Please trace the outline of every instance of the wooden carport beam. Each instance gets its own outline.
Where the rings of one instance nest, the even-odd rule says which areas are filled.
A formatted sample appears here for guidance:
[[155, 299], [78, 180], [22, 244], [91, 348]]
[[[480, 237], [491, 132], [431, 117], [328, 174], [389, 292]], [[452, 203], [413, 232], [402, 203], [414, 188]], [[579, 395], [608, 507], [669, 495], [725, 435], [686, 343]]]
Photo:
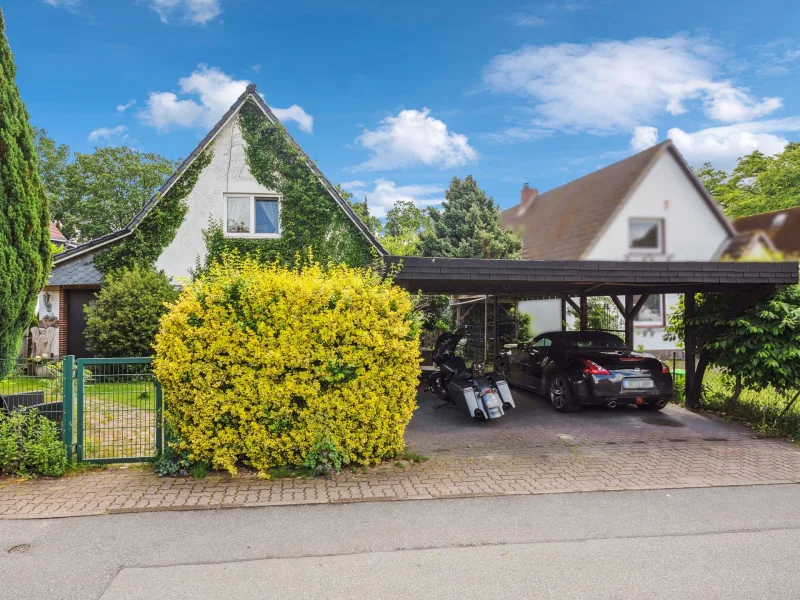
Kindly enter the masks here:
[[625, 294], [625, 305], [623, 306], [618, 297], [614, 295], [610, 296], [613, 302], [623, 317], [625, 325], [624, 328], [625, 343], [632, 347], [634, 340], [634, 322], [636, 317], [644, 304], [650, 296], [650, 294], [642, 294], [634, 305], [632, 294]]

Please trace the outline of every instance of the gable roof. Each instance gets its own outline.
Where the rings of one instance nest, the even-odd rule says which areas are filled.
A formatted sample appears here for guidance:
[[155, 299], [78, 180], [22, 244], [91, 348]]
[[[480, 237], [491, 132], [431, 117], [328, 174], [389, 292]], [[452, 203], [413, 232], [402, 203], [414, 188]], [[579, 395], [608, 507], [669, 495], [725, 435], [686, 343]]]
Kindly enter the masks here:
[[512, 207], [501, 212], [501, 222], [507, 228], [519, 233], [523, 240], [523, 250], [529, 260], [555, 259], [578, 260], [585, 257], [659, 158], [668, 152], [672, 154], [724, 229], [733, 237], [735, 232], [717, 204], [710, 196], [670, 139], [585, 176], [537, 196], [526, 204]]
[[[134, 217], [122, 229], [83, 243], [54, 257], [55, 266], [72, 260], [86, 253], [116, 242], [131, 234], [157, 203], [175, 184], [194, 161], [214, 140], [219, 132], [223, 129], [239, 110], [248, 98], [252, 98], [271, 123], [276, 124], [280, 122], [258, 92], [255, 84], [249, 84], [246, 89], [163, 185], [153, 195]], [[324, 175], [291, 135], [285, 131], [290, 141], [305, 160], [306, 165], [314, 173], [333, 200], [345, 213], [354, 225], [382, 257], [389, 254], [367, 226], [358, 217], [350, 205]]]
[[733, 222], [734, 228], [739, 232], [744, 233], [761, 232], [767, 237], [777, 251], [791, 255], [800, 254], [800, 206], [792, 208], [762, 213], [745, 217], [736, 218]]
[[719, 252], [719, 257], [732, 260], [737, 260], [746, 259], [754, 254], [758, 254], [760, 249], [775, 253], [776, 249], [770, 240], [763, 231], [759, 230], [738, 233], [724, 244]]
[[51, 222], [49, 225], [49, 229], [50, 237], [51, 242], [58, 243], [66, 244], [68, 240], [60, 231], [56, 225]]

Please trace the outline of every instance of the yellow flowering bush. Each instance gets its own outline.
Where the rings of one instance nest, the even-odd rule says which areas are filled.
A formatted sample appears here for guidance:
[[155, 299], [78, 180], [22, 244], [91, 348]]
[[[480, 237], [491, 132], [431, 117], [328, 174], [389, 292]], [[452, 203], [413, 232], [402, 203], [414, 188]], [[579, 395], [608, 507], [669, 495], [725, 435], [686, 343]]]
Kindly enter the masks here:
[[167, 425], [175, 436], [171, 449], [195, 462], [204, 462], [235, 474], [240, 463], [264, 472], [271, 467], [314, 462], [315, 448], [324, 447], [344, 463], [372, 464], [404, 450], [403, 433], [415, 409], [419, 358], [418, 331], [410, 294], [373, 271], [334, 265], [326, 269], [315, 263], [293, 270], [277, 264], [266, 266], [244, 258], [228, 257], [187, 288], [163, 318], [155, 346], [154, 370], [165, 391]]

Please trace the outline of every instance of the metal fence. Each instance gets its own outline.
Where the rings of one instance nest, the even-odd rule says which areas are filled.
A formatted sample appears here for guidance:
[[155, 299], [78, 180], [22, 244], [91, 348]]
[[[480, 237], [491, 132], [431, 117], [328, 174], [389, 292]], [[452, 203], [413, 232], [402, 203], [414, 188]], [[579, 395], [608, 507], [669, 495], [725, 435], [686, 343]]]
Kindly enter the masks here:
[[[64, 368], [71, 372], [71, 356], [67, 360], [57, 357], [36, 357], [32, 358], [16, 357], [0, 357], [0, 361], [8, 368], [8, 375], [0, 380], [0, 410], [5, 414], [24, 409], [36, 409], [43, 415], [54, 422], [66, 441], [70, 438], [65, 434], [64, 377]], [[72, 395], [66, 396], [73, 400]]]
[[77, 456], [79, 461], [104, 463], [137, 462], [154, 458], [162, 450], [162, 398], [161, 389], [152, 371], [150, 358], [92, 358], [77, 360]]
[[13, 358], [5, 359], [9, 374], [0, 380], [0, 410], [6, 414], [21, 410], [36, 410], [56, 424], [70, 457], [75, 453], [79, 461], [112, 463], [151, 460], [161, 451], [163, 441], [161, 388], [152, 372], [150, 358], [90, 359], [75, 360], [72, 356], [47, 358]]

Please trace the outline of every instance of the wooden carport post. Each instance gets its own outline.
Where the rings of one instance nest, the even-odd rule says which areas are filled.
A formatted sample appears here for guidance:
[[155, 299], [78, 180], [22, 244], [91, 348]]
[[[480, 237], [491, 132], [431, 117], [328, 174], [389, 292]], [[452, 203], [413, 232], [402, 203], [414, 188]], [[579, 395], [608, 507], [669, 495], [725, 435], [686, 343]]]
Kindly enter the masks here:
[[633, 348], [634, 338], [634, 330], [633, 325], [635, 316], [634, 313], [633, 295], [629, 293], [625, 295], [624, 327], [624, 340], [627, 346]]
[[692, 409], [697, 408], [698, 401], [696, 402], [691, 391], [695, 382], [696, 346], [696, 337], [694, 327], [690, 322], [695, 318], [696, 310], [695, 296], [693, 291], [684, 294], [684, 330], [685, 352], [685, 389], [686, 407]]
[[580, 331], [586, 331], [588, 327], [588, 301], [586, 295], [580, 295], [580, 308], [579, 312], [580, 318]]

